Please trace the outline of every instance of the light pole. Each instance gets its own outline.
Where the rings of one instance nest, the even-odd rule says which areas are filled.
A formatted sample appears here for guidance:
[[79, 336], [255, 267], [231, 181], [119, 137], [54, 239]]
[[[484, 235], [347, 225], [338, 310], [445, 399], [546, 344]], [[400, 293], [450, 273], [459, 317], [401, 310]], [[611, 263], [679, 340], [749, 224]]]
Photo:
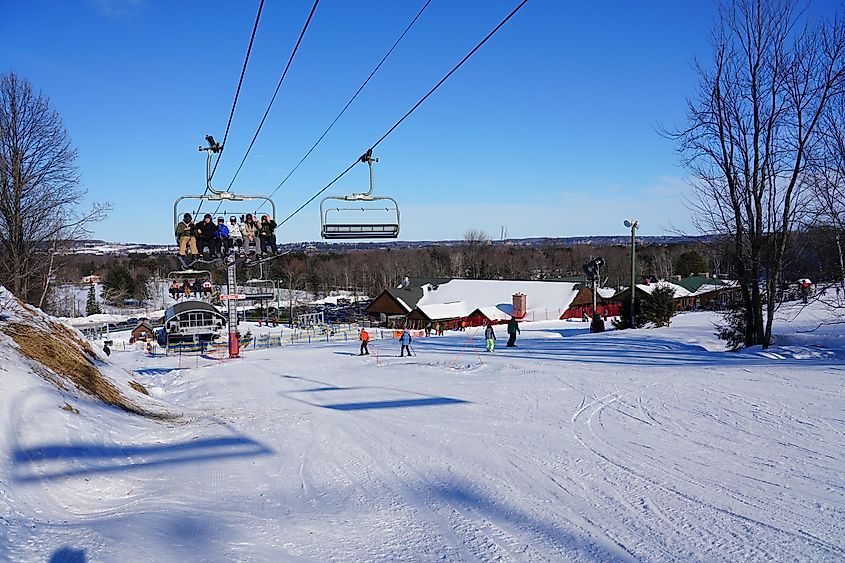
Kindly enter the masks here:
[[630, 320], [631, 328], [635, 328], [635, 320], [636, 316], [635, 311], [636, 270], [636, 261], [635, 257], [636, 249], [636, 230], [639, 226], [637, 220], [624, 220], [624, 226], [631, 228], [631, 284], [630, 289], [631, 293], [630, 300]]

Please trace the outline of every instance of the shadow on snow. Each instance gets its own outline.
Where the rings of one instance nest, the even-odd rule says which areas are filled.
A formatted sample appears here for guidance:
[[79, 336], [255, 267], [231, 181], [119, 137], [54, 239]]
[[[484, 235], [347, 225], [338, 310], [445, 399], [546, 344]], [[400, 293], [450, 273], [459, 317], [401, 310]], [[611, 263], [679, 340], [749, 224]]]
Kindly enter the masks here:
[[[319, 387], [312, 387], [281, 393], [281, 395], [291, 400], [316, 407], [339, 411], [373, 410], [380, 409], [407, 408], [458, 404], [471, 402], [462, 399], [424, 394], [390, 387], [364, 386], [341, 387], [317, 380], [291, 375], [280, 375], [285, 379], [297, 380], [319, 385]], [[371, 390], [412, 395], [414, 397], [383, 400], [369, 400], [365, 401], [324, 404], [294, 397], [293, 394], [308, 393], [346, 391], [356, 391], [359, 390]]]
[[424, 398], [412, 399], [362, 402], [356, 403], [347, 403], [320, 405], [326, 409], [349, 411], [354, 410], [381, 409], [398, 408], [440, 405], [466, 403], [469, 401], [444, 397], [437, 397], [433, 396]]
[[699, 345], [654, 337], [635, 337], [623, 336], [616, 332], [596, 334], [573, 335], [573, 330], [560, 331], [548, 330], [536, 332], [559, 333], [563, 338], [518, 338], [514, 349], [500, 345], [493, 354], [483, 351], [483, 339], [479, 337], [470, 341], [465, 338], [439, 338], [428, 341], [421, 339], [414, 341], [421, 353], [467, 354], [478, 351], [484, 356], [515, 358], [545, 361], [561, 361], [586, 364], [613, 365], [632, 365], [652, 367], [693, 366], [770, 366], [775, 363], [792, 362], [802, 365], [829, 365], [835, 358], [785, 358], [775, 359], [752, 351], [746, 352], [711, 351]]
[[274, 451], [254, 440], [241, 436], [232, 436], [197, 439], [178, 443], [135, 446], [129, 445], [107, 445], [91, 443], [42, 445], [12, 450], [12, 461], [14, 465], [13, 481], [20, 483], [27, 483], [45, 480], [97, 474], [114, 473], [140, 469], [241, 457], [250, 457], [270, 454]]

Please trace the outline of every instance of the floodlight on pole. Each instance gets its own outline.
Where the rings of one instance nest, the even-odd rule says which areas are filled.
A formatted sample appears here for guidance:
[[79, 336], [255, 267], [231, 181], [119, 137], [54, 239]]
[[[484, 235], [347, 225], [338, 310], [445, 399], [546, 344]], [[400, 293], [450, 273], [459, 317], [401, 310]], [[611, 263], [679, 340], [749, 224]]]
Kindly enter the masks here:
[[636, 230], [638, 227], [638, 220], [624, 220], [624, 226], [631, 229], [631, 284], [630, 289], [631, 293], [630, 300], [630, 318], [631, 328], [635, 328], [635, 322], [636, 318], [635, 311], [636, 270], [636, 261], [635, 257], [636, 247]]

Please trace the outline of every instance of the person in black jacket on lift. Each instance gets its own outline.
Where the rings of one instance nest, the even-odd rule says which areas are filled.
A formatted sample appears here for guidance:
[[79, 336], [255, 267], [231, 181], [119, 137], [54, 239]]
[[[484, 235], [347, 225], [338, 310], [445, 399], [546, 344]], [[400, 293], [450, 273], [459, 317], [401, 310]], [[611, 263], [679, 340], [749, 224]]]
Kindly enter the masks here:
[[207, 246], [209, 250], [209, 255], [213, 255], [215, 247], [215, 240], [217, 233], [217, 226], [213, 221], [211, 214], [205, 214], [202, 222], [195, 226], [196, 237], [198, 242], [198, 249], [201, 254], [205, 255], [204, 250]]

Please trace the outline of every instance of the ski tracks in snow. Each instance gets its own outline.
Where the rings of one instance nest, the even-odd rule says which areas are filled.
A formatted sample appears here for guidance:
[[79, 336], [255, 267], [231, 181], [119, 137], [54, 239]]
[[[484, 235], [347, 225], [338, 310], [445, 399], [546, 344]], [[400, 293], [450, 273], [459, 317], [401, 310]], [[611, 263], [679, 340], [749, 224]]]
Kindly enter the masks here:
[[[781, 494], [783, 486], [747, 475], [732, 474], [730, 466], [737, 465], [747, 474], [745, 464], [732, 461], [738, 454], [735, 443], [699, 439], [686, 424], [664, 425], [661, 420], [678, 418], [695, 422], [696, 403], [716, 412], [700, 412], [699, 417], [712, 419], [724, 416], [719, 410], [724, 401], [708, 401], [717, 391], [701, 390], [702, 394], [680, 400], [674, 391], [661, 388], [672, 383], [666, 382], [631, 391], [608, 393], [591, 401], [584, 398], [571, 418], [573, 437], [598, 462], [598, 471], [588, 471], [583, 478], [595, 481], [597, 474], [601, 482], [594, 486], [605, 491], [614, 491], [620, 503], [615, 507], [608, 503], [604, 509], [618, 514], [618, 518], [628, 520], [626, 545], [636, 545], [636, 556], [648, 559], [693, 559], [696, 553], [720, 560], [779, 559], [791, 553], [795, 555], [813, 553], [820, 559], [845, 558], [845, 549], [833, 541], [819, 538], [800, 529], [799, 512], [793, 512]], [[758, 440], [766, 433], [760, 431], [784, 418], [773, 414], [764, 417], [740, 415], [726, 406], [725, 413], [746, 417], [746, 427], [740, 430]], [[736, 477], [759, 481], [759, 497], [737, 490]], [[635, 400], [638, 417], [624, 411], [630, 406], [624, 400], [639, 393]], [[724, 467], [708, 468], [704, 462], [724, 459]], [[662, 404], [659, 414], [647, 408], [653, 402]], [[809, 455], [824, 455], [804, 447]], [[663, 397], [671, 392], [675, 400]]]

